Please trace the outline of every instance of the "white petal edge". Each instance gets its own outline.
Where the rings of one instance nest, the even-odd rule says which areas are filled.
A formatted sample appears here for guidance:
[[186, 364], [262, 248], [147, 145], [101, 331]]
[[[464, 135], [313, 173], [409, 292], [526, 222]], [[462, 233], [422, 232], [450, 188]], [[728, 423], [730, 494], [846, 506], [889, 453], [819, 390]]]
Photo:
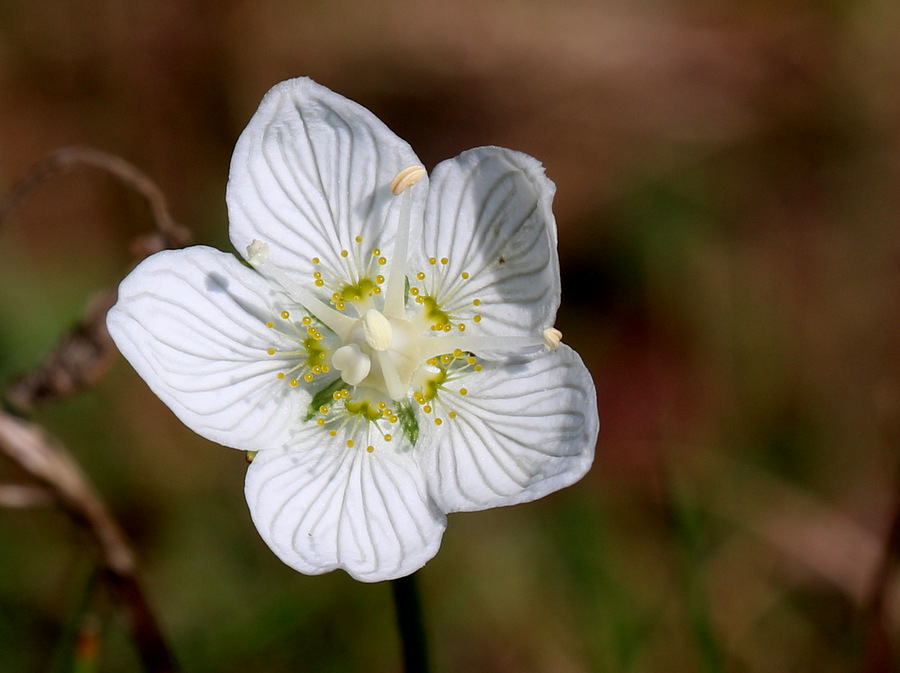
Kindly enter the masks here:
[[590, 374], [578, 355], [566, 345], [530, 358], [506, 363], [486, 363], [482, 372], [461, 379], [459, 385], [467, 388], [467, 395], [441, 395], [442, 402], [458, 414], [437, 427], [432, 423], [419, 423], [424, 432], [419, 441], [423, 449], [422, 462], [431, 495], [444, 512], [479, 510], [531, 501], [579, 481], [592, 465], [599, 426], [595, 389]]
[[[413, 272], [432, 273], [428, 258], [447, 258], [448, 264], [437, 266], [445, 278], [438, 301], [452, 294], [442, 309], [465, 319], [480, 315], [481, 321], [468, 323], [467, 332], [476, 335], [533, 336], [552, 326], [560, 300], [560, 282], [557, 251], [557, 232], [551, 205], [556, 186], [545, 175], [541, 163], [525, 154], [497, 147], [483, 147], [467, 151], [438, 165], [432, 175], [422, 237], [413, 259]], [[476, 299], [481, 302], [477, 309], [472, 302]]]
[[[314, 256], [346, 281], [352, 278], [351, 267], [357, 260], [368, 264], [374, 247], [387, 251], [392, 244], [399, 210], [398, 199], [391, 194], [391, 180], [403, 169], [420, 163], [410, 146], [394, 134], [366, 108], [304, 77], [281, 82], [268, 92], [238, 140], [232, 159], [226, 196], [232, 244], [242, 256], [254, 238], [271, 246], [268, 264], [300, 286], [311, 286]], [[412, 190], [412, 221], [420, 223], [427, 187]], [[345, 249], [352, 254], [342, 258], [340, 251]], [[356, 243], [355, 236], [362, 236], [362, 243]], [[266, 274], [266, 264], [259, 270]]]
[[373, 582], [398, 578], [416, 571], [437, 553], [446, 524], [446, 518], [428, 497], [420, 469], [411, 454], [378, 449], [373, 454], [360, 447], [349, 448], [329, 439], [319, 426], [308, 426], [297, 435], [295, 447], [259, 452], [251, 463], [246, 476], [245, 493], [252, 519], [264, 541], [285, 564], [304, 574], [319, 574], [342, 568], [358, 581]]
[[183, 423], [203, 437], [229, 447], [250, 450], [280, 446], [290, 440], [292, 429], [310, 401], [308, 393], [290, 388], [276, 377], [283, 364], [266, 353], [276, 335], [264, 325], [275, 313], [280, 296], [264, 278], [231, 255], [202, 245], [185, 249], [163, 251], [144, 260], [120, 283], [118, 300], [106, 317], [109, 331], [120, 351], [151, 389]]

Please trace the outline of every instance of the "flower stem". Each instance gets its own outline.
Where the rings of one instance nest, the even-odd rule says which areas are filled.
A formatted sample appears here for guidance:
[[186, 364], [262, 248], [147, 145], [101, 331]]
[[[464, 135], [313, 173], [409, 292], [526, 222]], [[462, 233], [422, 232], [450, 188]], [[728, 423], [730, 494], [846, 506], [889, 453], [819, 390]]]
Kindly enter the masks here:
[[408, 576], [392, 580], [392, 588], [402, 646], [405, 673], [427, 673], [429, 669], [427, 657], [427, 649], [423, 617], [415, 573]]

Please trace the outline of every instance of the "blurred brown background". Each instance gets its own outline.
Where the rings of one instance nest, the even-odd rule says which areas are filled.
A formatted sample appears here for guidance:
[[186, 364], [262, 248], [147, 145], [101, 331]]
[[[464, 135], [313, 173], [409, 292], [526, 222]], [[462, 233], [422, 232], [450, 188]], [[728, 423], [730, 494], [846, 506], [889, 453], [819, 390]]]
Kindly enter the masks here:
[[[504, 145], [538, 157], [555, 183], [564, 297], [557, 325], [594, 372], [603, 424], [595, 467], [580, 484], [532, 505], [451, 517], [443, 549], [420, 574], [436, 671], [888, 671], [899, 607], [890, 530], [895, 517], [900, 419], [900, 239], [898, 225], [900, 154], [900, 5], [886, 0], [713, 3], [696, 0], [312, 1], [0, 0], [0, 190], [6, 191], [51, 150], [82, 144], [117, 154], [141, 168], [163, 188], [176, 219], [193, 229], [196, 241], [228, 249], [224, 192], [232, 145], [267, 88], [282, 79], [305, 74], [368, 107], [411, 144], [427, 167], [476, 145]], [[395, 671], [400, 666], [389, 588], [355, 583], [342, 573], [309, 578], [284, 568], [259, 540], [242, 503], [243, 457], [192, 436], [154, 397], [121, 359], [96, 389], [33, 416], [71, 448], [136, 545], [148, 594], [186, 672]], [[129, 241], [152, 226], [142, 198], [100, 172], [83, 169], [43, 183], [0, 226], [0, 374], [4, 383], [38, 363], [96, 290], [115, 285], [130, 266]], [[0, 509], [0, 671], [67, 670], [72, 627], [88, 613], [97, 624], [100, 672], [140, 670], [124, 623], [109, 599], [89, 590], [94, 555], [77, 529], [56, 509]], [[0, 458], [0, 483], [24, 483], [22, 472]]]

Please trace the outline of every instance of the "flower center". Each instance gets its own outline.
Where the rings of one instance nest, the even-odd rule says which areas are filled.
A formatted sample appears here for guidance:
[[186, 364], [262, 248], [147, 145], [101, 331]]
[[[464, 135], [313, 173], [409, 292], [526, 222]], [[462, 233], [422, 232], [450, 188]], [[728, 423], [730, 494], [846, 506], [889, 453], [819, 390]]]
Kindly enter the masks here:
[[407, 395], [413, 376], [420, 364], [420, 338], [410, 321], [396, 318], [390, 319], [377, 309], [371, 307], [355, 324], [343, 346], [339, 347], [333, 354], [332, 361], [344, 381], [351, 386], [365, 386], [387, 394], [393, 401], [399, 401]]
[[[470, 273], [463, 271], [450, 277], [450, 259], [430, 257], [423, 269], [408, 269], [411, 200], [409, 189], [425, 174], [422, 167], [411, 167], [399, 173], [390, 188], [402, 201], [390, 259], [377, 247], [367, 248], [362, 235], [355, 236], [352, 245], [336, 253], [331, 264], [313, 256], [313, 288], [299, 287], [268, 262], [268, 244], [254, 240], [248, 248], [247, 260], [280, 286], [309, 313], [296, 321], [286, 309], [279, 314], [284, 323], [268, 322], [268, 326], [297, 345], [290, 349], [269, 348], [267, 354], [285, 359], [291, 366], [277, 375], [294, 387], [305, 381], [312, 398], [306, 421], [313, 420], [333, 437], [343, 435], [349, 448], [361, 443], [373, 452], [373, 432], [388, 442], [399, 435], [415, 446], [421, 413], [438, 425], [458, 417], [453, 400], [469, 394], [459, 380], [483, 368], [474, 352], [480, 349], [502, 350], [544, 345], [545, 338], [469, 336], [466, 332], [466, 321], [481, 322], [481, 299], [459, 300]], [[322, 290], [331, 294], [328, 303], [320, 298]]]

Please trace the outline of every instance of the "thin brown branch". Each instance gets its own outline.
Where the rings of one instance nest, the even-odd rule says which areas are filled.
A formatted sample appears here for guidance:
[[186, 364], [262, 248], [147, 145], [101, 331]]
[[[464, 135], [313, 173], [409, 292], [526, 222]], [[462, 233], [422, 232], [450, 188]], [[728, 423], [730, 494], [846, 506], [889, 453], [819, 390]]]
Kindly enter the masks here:
[[42, 404], [61, 400], [74, 395], [92, 386], [100, 380], [114, 360], [117, 352], [106, 328], [105, 321], [106, 314], [115, 302], [117, 294], [115, 290], [107, 290], [96, 296], [89, 304], [81, 320], [60, 341], [37, 369], [19, 378], [10, 385], [7, 394], [7, 400], [19, 410], [30, 411]]
[[34, 166], [27, 176], [12, 188], [0, 204], [0, 223], [4, 222], [11, 212], [40, 185], [50, 178], [75, 168], [88, 167], [101, 170], [111, 175], [143, 196], [147, 203], [157, 232], [155, 236], [146, 238], [141, 246], [150, 251], [140, 256], [166, 248], [183, 246], [190, 238], [188, 231], [174, 221], [169, 212], [165, 196], [156, 183], [131, 163], [117, 156], [91, 148], [72, 147], [58, 150]]
[[97, 546], [108, 584], [128, 613], [132, 630], [145, 669], [154, 673], [173, 673], [176, 669], [173, 658], [155, 618], [137, 582], [135, 557], [123, 533], [72, 457], [62, 444], [46, 435], [37, 425], [20, 419], [0, 410], [0, 450], [20, 466], [40, 484], [51, 490], [64, 510], [88, 532]]
[[16, 484], [2, 484], [0, 487], [0, 507], [15, 508], [27, 508], [51, 505], [55, 503], [55, 498], [53, 492], [47, 488], [28, 485]]
[[[108, 290], [95, 297], [86, 310], [80, 322], [65, 335], [39, 368], [15, 381], [8, 390], [7, 399], [17, 410], [30, 411], [42, 404], [67, 398], [91, 386], [100, 379], [114, 359], [116, 350], [105, 327], [105, 315], [116, 300], [116, 290]], [[58, 150], [34, 166], [28, 175], [15, 186], [0, 203], [0, 224], [39, 186], [50, 178], [66, 171], [81, 167], [87, 167], [102, 170], [143, 196], [149, 206], [155, 232], [136, 239], [133, 252], [141, 259], [162, 249], [184, 246], [190, 239], [190, 231], [174, 222], [170, 214], [164, 194], [150, 178], [132, 164], [119, 157], [91, 148], [73, 147]]]

